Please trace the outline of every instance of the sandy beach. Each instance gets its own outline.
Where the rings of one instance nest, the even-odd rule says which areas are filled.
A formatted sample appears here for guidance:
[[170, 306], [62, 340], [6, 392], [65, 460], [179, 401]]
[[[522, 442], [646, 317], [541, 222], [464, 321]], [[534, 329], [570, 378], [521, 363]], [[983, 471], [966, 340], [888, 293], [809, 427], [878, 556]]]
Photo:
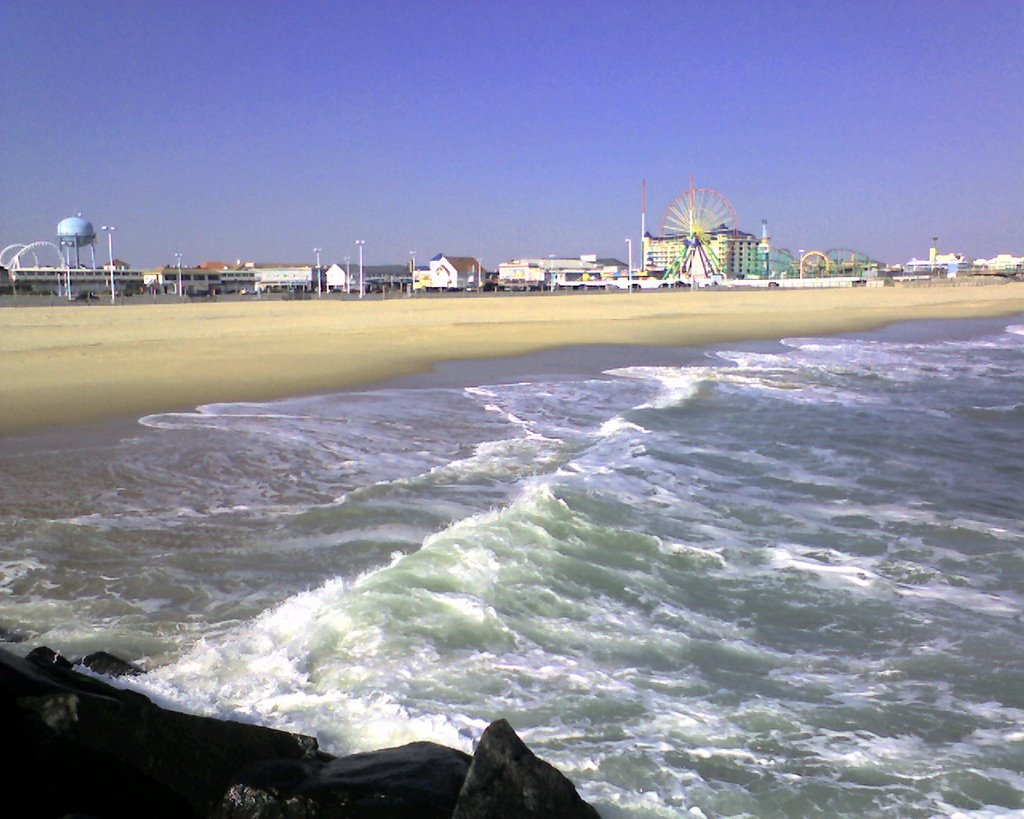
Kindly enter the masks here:
[[604, 344], [671, 346], [828, 334], [878, 327], [901, 320], [1007, 316], [1024, 312], [1024, 282], [973, 287], [887, 287], [833, 290], [680, 292], [587, 295], [561, 294], [525, 297], [491, 296], [373, 301], [281, 301], [12, 308], [0, 310], [0, 382], [3, 396], [0, 435], [175, 409], [221, 401], [260, 400], [357, 386], [428, 370], [435, 362], [506, 357], [571, 345]]

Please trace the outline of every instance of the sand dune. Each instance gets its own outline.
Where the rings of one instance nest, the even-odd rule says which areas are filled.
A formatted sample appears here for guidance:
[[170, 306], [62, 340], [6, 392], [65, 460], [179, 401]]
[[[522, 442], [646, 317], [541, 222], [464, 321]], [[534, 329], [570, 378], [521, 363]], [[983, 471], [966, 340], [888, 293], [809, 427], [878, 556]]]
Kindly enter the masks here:
[[219, 401], [266, 399], [353, 386], [426, 370], [438, 361], [509, 356], [576, 344], [685, 345], [824, 334], [876, 327], [906, 319], [996, 316], [1024, 313], [1024, 282], [974, 287], [890, 287], [805, 291], [687, 291], [627, 294], [511, 296], [473, 295], [449, 298], [399, 298], [383, 301], [272, 301], [9, 308], [0, 311], [0, 434], [175, 409]]

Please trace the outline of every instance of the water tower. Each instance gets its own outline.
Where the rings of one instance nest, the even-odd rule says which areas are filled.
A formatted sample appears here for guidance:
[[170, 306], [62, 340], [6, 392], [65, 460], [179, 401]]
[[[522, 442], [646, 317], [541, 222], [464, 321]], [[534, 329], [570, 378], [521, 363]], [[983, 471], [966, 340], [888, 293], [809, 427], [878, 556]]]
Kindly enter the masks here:
[[59, 244], [63, 251], [66, 265], [71, 268], [71, 250], [74, 248], [75, 268], [81, 268], [80, 255], [80, 248], [87, 246], [91, 247], [92, 261], [92, 268], [96, 269], [95, 251], [96, 235], [92, 224], [80, 214], [66, 218], [59, 223], [57, 230]]

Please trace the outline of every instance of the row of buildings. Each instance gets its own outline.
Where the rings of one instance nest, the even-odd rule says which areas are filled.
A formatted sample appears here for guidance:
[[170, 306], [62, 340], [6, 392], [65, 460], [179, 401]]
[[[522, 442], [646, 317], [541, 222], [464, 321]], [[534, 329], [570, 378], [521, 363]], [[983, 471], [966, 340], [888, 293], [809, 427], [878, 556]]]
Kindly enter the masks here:
[[978, 274], [1017, 275], [1024, 273], [1024, 255], [1017, 256], [1007, 253], [998, 254], [990, 258], [970, 258], [958, 252], [939, 253], [934, 239], [927, 259], [913, 258], [902, 265], [902, 271], [907, 274], [932, 275], [944, 273], [949, 276]]
[[[768, 280], [833, 277], [859, 280], [884, 275], [952, 275], [976, 274], [1021, 275], [1024, 271], [1024, 257], [1007, 254], [973, 260], [956, 253], [939, 253], [934, 239], [927, 259], [912, 259], [900, 266], [886, 267], [868, 256], [849, 249], [814, 250], [793, 252], [772, 246], [763, 221], [761, 237], [722, 225], [702, 232], [698, 241], [691, 235], [643, 236], [639, 268], [621, 260], [594, 255], [533, 257], [508, 260], [489, 272], [478, 257], [437, 254], [425, 264], [353, 266], [348, 259], [344, 265], [263, 264], [238, 260], [233, 264], [211, 261], [184, 267], [180, 253], [176, 264], [142, 271], [114, 258], [109, 245], [108, 265], [96, 268], [96, 231], [80, 214], [58, 224], [58, 245], [47, 241], [5, 247], [0, 254], [0, 291], [45, 292], [68, 297], [81, 293], [160, 294], [194, 297], [236, 293], [291, 292], [373, 292], [387, 289], [408, 291], [585, 289], [590, 288], [644, 289], [671, 286], [700, 286], [736, 280]], [[89, 248], [92, 266], [82, 265], [81, 249]], [[60, 262], [45, 264], [47, 254]], [[700, 250], [698, 264], [694, 265], [695, 248]]]

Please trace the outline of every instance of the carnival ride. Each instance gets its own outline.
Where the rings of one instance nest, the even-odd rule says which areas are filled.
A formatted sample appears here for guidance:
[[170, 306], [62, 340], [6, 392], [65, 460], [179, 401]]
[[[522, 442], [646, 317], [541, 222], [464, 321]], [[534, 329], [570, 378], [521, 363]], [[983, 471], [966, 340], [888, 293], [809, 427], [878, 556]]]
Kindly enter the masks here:
[[[782, 248], [769, 247], [763, 275], [769, 278], [788, 278], [798, 275], [798, 261], [790, 250]], [[760, 276], [763, 271], [759, 271]]]
[[843, 277], [862, 278], [877, 268], [879, 263], [866, 254], [845, 248], [834, 248], [827, 251], [814, 250], [801, 252], [799, 256], [784, 248], [769, 247], [766, 260], [763, 248], [760, 252], [759, 272], [755, 276], [773, 279], [802, 278], [830, 278]]
[[32, 268], [37, 269], [41, 268], [39, 252], [48, 249], [52, 250], [56, 257], [57, 264], [44, 266], [58, 268], [64, 267], [65, 260], [58, 246], [48, 241], [38, 241], [26, 244], [15, 243], [7, 246], [0, 253], [0, 266], [15, 274], [24, 268], [30, 267], [26, 263], [30, 254], [32, 258]]
[[870, 271], [878, 267], [879, 263], [864, 253], [846, 248], [834, 248], [825, 252], [830, 264], [833, 275], [861, 277]]
[[695, 188], [691, 177], [689, 188], [670, 202], [663, 215], [660, 228], [661, 237], [682, 240], [683, 246], [666, 270], [665, 279], [673, 279], [695, 283], [701, 280], [707, 281], [724, 274], [724, 265], [715, 252], [716, 239], [724, 235], [732, 237], [738, 236], [738, 220], [734, 208], [725, 196], [711, 188]]
[[829, 276], [830, 268], [830, 261], [827, 255], [821, 251], [813, 250], [805, 253], [800, 257], [799, 264], [799, 274], [800, 278], [824, 278]]

